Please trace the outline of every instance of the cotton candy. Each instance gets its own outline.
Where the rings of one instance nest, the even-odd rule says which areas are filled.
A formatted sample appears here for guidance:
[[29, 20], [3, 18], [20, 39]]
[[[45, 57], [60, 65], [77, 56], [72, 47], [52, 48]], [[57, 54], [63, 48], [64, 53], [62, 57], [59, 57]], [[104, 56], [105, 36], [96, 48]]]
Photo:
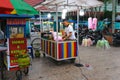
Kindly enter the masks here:
[[93, 42], [92, 41], [90, 38], [86, 39], [86, 38], [82, 40], [82, 46], [88, 47], [91, 46]]
[[93, 22], [92, 29], [93, 30], [95, 31], [97, 27], [97, 18], [93, 18]]
[[88, 29], [92, 29], [92, 28], [93, 24], [92, 26], [93, 21], [92, 23], [92, 17], [89, 17], [88, 20]]
[[104, 48], [109, 49], [110, 47], [109, 42], [108, 41], [104, 39], [105, 40], [98, 40], [96, 46], [98, 48]]

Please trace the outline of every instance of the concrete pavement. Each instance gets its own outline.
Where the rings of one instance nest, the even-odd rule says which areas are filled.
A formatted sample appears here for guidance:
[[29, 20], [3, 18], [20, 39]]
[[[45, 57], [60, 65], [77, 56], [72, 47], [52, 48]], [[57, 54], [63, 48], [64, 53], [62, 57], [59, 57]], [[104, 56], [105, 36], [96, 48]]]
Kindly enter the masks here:
[[[82, 64], [89, 64], [91, 68], [81, 67], [82, 68], [74, 66], [74, 64], [67, 61], [62, 62], [62, 64], [58, 65], [56, 65], [52, 59], [48, 57], [45, 58], [41, 56], [41, 58], [37, 58], [33, 59], [32, 64], [32, 69], [31, 67], [28, 76], [23, 76], [23, 80], [120, 80], [120, 47], [112, 47], [109, 49], [99, 49], [94, 46], [88, 47], [84, 47], [80, 46], [79, 51], [80, 60]], [[14, 73], [11, 74], [11, 72], [5, 72], [9, 75], [6, 80], [15, 80], [15, 75], [13, 75]], [[78, 59], [78, 57], [76, 60], [77, 63]]]

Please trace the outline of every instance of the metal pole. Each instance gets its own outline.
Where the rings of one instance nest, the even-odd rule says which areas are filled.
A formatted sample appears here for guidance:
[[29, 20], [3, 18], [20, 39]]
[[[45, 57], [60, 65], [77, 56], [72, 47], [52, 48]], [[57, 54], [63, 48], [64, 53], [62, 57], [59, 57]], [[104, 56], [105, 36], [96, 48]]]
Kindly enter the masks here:
[[[56, 5], [56, 26], [57, 38], [57, 54], [58, 54], [58, 5]], [[58, 59], [58, 55], [57, 55], [57, 59]]]
[[40, 32], [41, 30], [41, 12], [39, 12], [39, 16], [40, 22]]
[[[42, 20], [45, 18], [41, 19], [41, 21], [42, 31], [42, 33], [44, 29], [43, 24], [44, 21]], [[42, 15], [41, 14], [41, 16], [42, 16]]]
[[[78, 56], [79, 58], [79, 7], [77, 5], [77, 46]], [[80, 63], [80, 58], [79, 61]]]
[[[80, 5], [75, 5], [77, 4], [73, 5], [69, 4], [68, 5], [64, 4], [59, 4], [59, 8], [61, 6], [67, 6], [76, 7], [77, 6], [81, 7]], [[55, 4], [47, 4], [48, 7], [49, 6], [55, 6]], [[102, 5], [100, 4], [98, 5], [95, 6], [98, 7]], [[46, 4], [39, 4], [45, 6], [46, 6]], [[87, 7], [85, 6], [83, 6], [82, 7], [83, 7]]]
[[58, 41], [58, 6], [56, 4], [56, 26], [57, 38], [57, 43]]
[[83, 67], [83, 64], [80, 63], [80, 59], [79, 50], [79, 6], [77, 6], [77, 49], [78, 57], [78, 61], [79, 62], [75, 63], [75, 66], [79, 67]]
[[67, 6], [68, 4], [68, 0], [67, 1]]
[[29, 30], [30, 40], [31, 38], [31, 30], [30, 19], [29, 20]]
[[42, 20], [42, 13], [41, 16], [41, 32], [43, 32], [43, 21], [44, 17]]
[[115, 29], [115, 24], [114, 26], [115, 20], [115, 12], [116, 0], [112, 0], [112, 33], [114, 33]]

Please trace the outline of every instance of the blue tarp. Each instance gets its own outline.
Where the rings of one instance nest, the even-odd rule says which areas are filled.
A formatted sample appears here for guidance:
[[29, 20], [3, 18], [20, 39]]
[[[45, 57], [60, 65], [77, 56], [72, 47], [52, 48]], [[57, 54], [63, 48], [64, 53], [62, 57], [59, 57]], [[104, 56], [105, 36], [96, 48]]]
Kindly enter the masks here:
[[7, 14], [0, 14], [0, 18], [31, 18], [35, 16], [23, 15], [19, 15]]
[[97, 30], [103, 30], [105, 27], [106, 25], [106, 27], [111, 23], [109, 22], [99, 21], [98, 23]]
[[115, 29], [120, 29], [120, 22], [115, 22]]

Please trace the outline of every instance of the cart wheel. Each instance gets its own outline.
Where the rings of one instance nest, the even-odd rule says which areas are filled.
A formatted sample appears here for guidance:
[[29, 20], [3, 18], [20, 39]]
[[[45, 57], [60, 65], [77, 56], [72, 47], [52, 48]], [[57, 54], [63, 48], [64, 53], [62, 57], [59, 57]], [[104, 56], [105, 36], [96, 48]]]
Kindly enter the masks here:
[[47, 54], [43, 53], [43, 57], [46, 57], [46, 55]]
[[57, 64], [57, 66], [59, 66], [63, 63], [59, 61], [55, 64]]
[[32, 40], [31, 45], [33, 48], [34, 49], [41, 49], [41, 38], [36, 38]]
[[62, 61], [55, 61], [55, 64], [58, 66], [62, 64]]
[[24, 68], [23, 73], [26, 75], [28, 75], [29, 70], [28, 66], [27, 68]]
[[69, 60], [71, 61], [69, 62], [74, 63], [75, 62], [75, 58]]
[[21, 70], [17, 70], [16, 73], [16, 74], [17, 79], [15, 80], [22, 80], [22, 71]]

